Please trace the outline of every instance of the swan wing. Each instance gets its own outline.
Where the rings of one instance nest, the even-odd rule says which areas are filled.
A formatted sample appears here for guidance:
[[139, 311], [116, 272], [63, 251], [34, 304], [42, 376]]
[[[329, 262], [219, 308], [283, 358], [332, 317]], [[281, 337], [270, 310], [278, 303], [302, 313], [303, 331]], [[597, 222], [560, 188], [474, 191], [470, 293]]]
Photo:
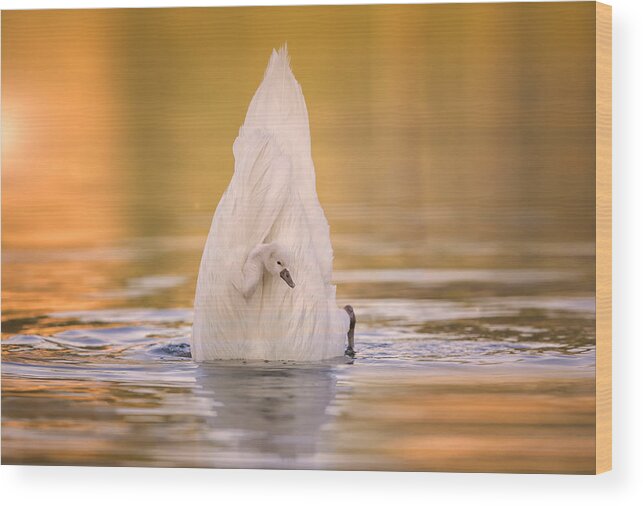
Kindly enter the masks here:
[[[257, 166], [251, 167], [246, 149], [250, 139], [258, 145], [264, 142], [270, 147], [263, 152], [267, 157], [274, 156], [273, 163], [264, 166], [269, 170], [260, 182], [269, 181], [276, 185], [274, 193], [281, 191], [286, 184], [286, 193], [291, 199], [294, 195], [301, 202], [305, 228], [298, 232], [299, 237], [309, 236], [312, 240], [313, 255], [326, 283], [331, 284], [333, 253], [330, 238], [329, 226], [316, 192], [315, 169], [311, 154], [309, 119], [303, 92], [292, 71], [286, 45], [277, 51], [273, 51], [262, 82], [251, 101], [246, 117], [235, 147], [235, 160], [239, 162], [242, 158], [246, 161], [235, 166], [235, 172], [255, 172]], [[283, 193], [270, 211], [277, 214], [282, 207], [285, 197]], [[257, 198], [265, 197], [268, 193], [256, 192]], [[260, 179], [253, 177], [256, 182]]]

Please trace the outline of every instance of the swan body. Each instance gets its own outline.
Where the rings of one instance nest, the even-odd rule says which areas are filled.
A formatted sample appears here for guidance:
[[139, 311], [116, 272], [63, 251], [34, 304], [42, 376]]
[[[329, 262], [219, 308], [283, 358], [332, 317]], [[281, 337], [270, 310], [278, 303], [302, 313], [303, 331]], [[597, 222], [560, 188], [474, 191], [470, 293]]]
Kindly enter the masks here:
[[233, 146], [235, 165], [232, 178], [216, 209], [201, 261], [195, 298], [195, 310], [192, 337], [192, 352], [194, 360], [245, 359], [315, 361], [343, 355], [348, 331], [352, 326], [347, 312], [337, 307], [335, 289], [331, 282], [333, 255], [328, 224], [316, 194], [314, 166], [311, 155], [308, 115], [302, 91], [291, 70], [286, 47], [272, 53], [264, 78], [251, 102], [243, 125]]

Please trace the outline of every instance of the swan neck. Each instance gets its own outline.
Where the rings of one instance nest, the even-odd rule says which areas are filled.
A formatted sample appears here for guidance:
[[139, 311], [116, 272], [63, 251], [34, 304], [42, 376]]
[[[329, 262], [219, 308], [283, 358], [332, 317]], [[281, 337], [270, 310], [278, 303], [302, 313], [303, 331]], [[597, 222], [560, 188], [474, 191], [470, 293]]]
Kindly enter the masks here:
[[260, 244], [251, 251], [241, 270], [241, 275], [242, 279], [239, 287], [244, 297], [249, 298], [255, 293], [262, 280], [264, 270], [267, 271], [267, 262], [270, 252], [271, 244]]

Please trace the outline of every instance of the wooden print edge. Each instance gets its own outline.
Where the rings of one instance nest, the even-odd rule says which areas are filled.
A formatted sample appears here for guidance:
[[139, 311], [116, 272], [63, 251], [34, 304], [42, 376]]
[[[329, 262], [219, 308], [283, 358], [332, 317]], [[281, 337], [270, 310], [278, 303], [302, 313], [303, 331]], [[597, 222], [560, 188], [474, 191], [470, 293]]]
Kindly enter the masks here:
[[612, 198], [611, 192], [612, 178], [612, 112], [611, 108], [612, 96], [612, 27], [611, 6], [596, 2], [596, 188], [596, 400], [596, 433], [595, 470], [596, 474], [611, 470], [612, 466], [612, 285], [612, 235], [611, 216]]

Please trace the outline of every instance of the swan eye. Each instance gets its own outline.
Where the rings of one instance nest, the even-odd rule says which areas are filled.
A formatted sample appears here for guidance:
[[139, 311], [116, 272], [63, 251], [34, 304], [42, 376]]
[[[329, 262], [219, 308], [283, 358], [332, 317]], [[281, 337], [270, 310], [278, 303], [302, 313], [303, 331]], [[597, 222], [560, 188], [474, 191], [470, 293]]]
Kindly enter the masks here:
[[277, 261], [277, 264], [281, 266], [283, 265], [281, 261]]

